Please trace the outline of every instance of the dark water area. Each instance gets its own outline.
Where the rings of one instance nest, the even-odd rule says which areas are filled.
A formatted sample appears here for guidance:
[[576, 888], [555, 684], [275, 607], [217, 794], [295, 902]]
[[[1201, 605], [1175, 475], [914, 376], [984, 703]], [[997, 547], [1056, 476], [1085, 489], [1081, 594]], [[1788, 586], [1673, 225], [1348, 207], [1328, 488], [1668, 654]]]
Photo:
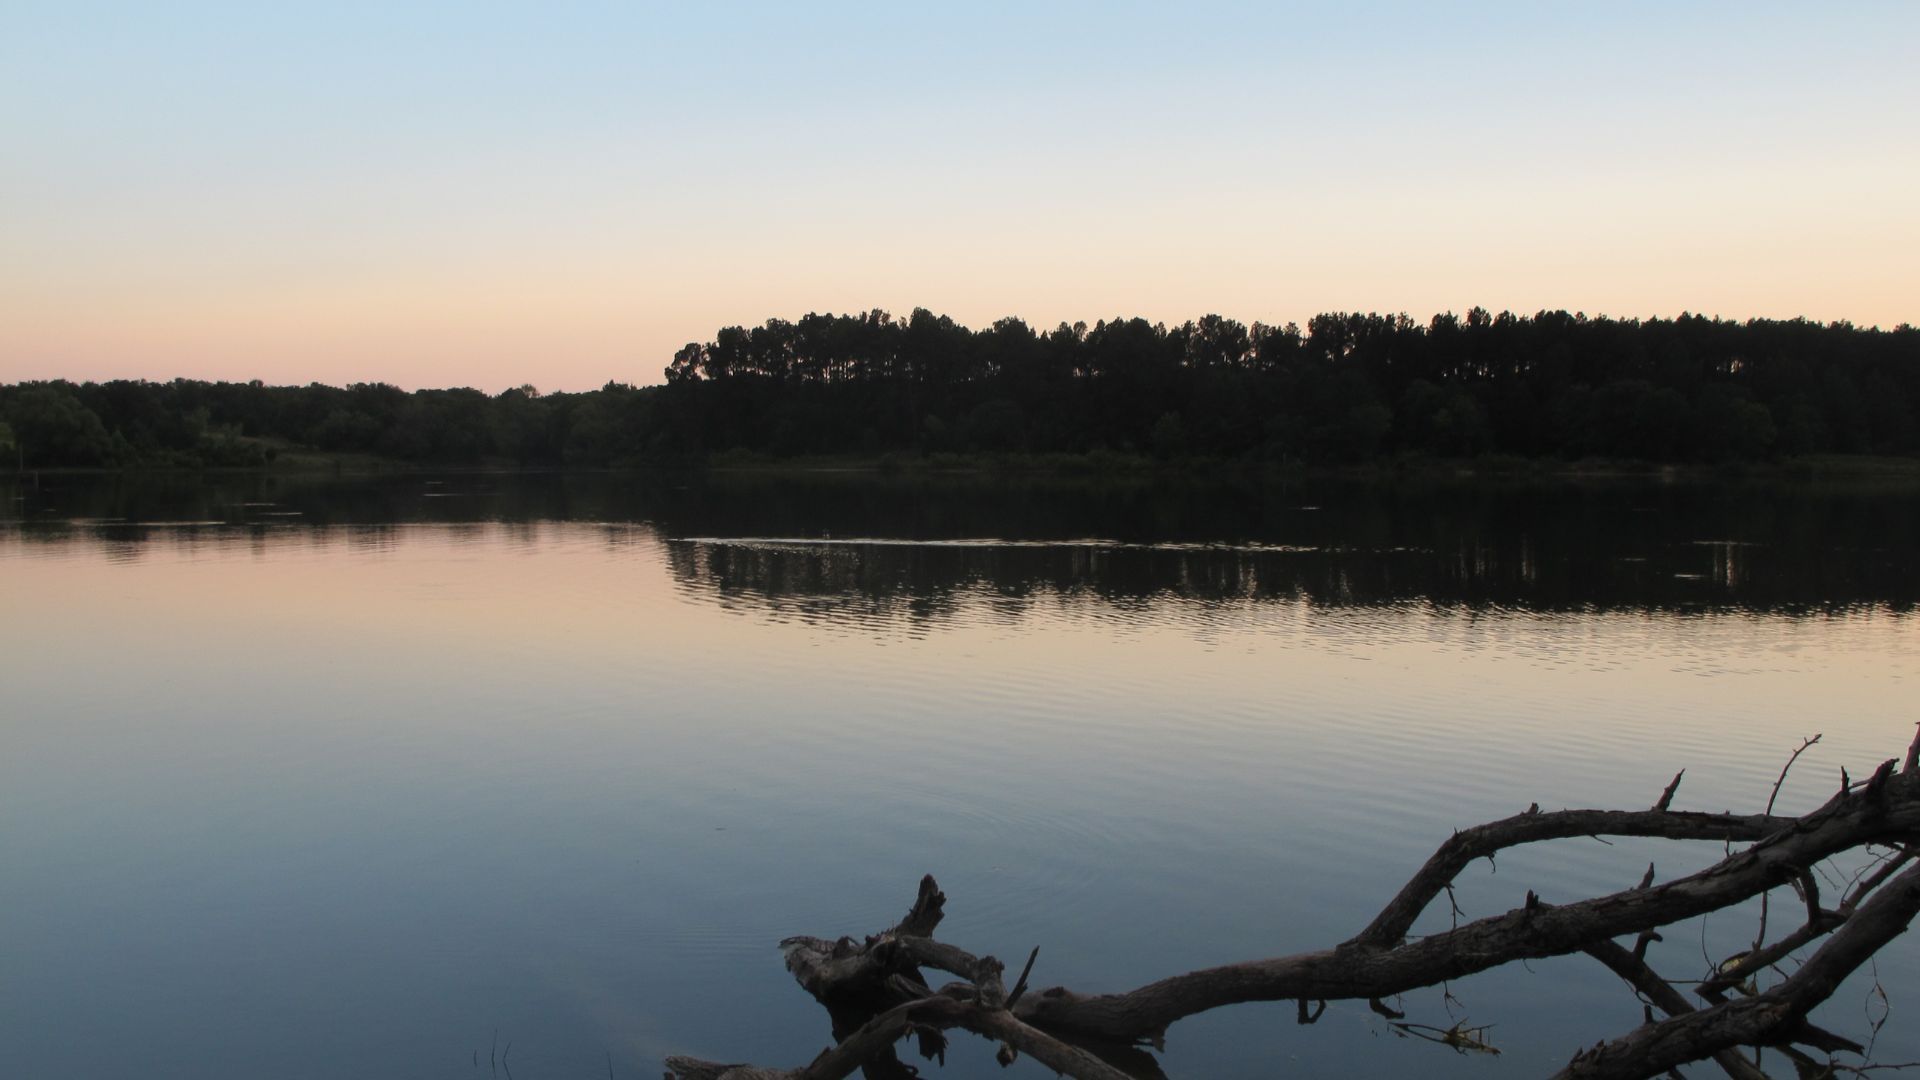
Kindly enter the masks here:
[[[787, 934], [866, 934], [899, 917], [921, 873], [936, 873], [950, 898], [943, 937], [1008, 960], [1042, 946], [1035, 984], [1117, 990], [1194, 967], [1324, 946], [1352, 934], [1449, 832], [1529, 805], [1645, 807], [1683, 766], [1682, 808], [1756, 810], [1802, 737], [1824, 733], [1780, 793], [1790, 813], [1823, 802], [1843, 765], [1858, 777], [1912, 739], [1920, 647], [1920, 486], [1680, 480], [1258, 484], [865, 475], [444, 473], [370, 476], [50, 476], [0, 480], [0, 1041], [17, 1076], [492, 1077], [488, 1051], [511, 1042], [515, 1077], [655, 1076], [668, 1052], [794, 1066], [826, 1045], [826, 1018], [787, 978], [774, 945]], [[1478, 976], [1403, 1000], [1417, 1021], [1491, 1023], [1497, 1058], [1400, 1039], [1361, 1003], [1335, 1003], [1316, 1026], [1296, 1027], [1291, 1004], [1238, 1006], [1176, 1024], [1162, 1062], [1171, 1076], [1371, 1075], [1536, 1076], [1640, 1021], [1633, 994], [1588, 959], [1565, 957]], [[1632, 886], [1652, 860], [1665, 880], [1718, 858], [1717, 845], [1591, 841], [1520, 848], [1462, 875], [1458, 901], [1473, 917], [1508, 910], [1531, 888], [1552, 903]], [[1650, 957], [1676, 978], [1744, 945], [1757, 912], [1741, 908], [1689, 926]], [[1920, 1059], [1907, 1014], [1920, 1005], [1920, 961], [1902, 939], [1877, 964], [1894, 1016], [1879, 1034], [1881, 1060]], [[1846, 985], [1821, 1015], [1836, 1030], [1862, 1037], [1878, 1013], [1870, 979]], [[1003, 1074], [984, 1045], [958, 1044], [941, 1076], [1051, 1075], [1026, 1060]]]
[[247, 529], [268, 544], [285, 528], [349, 527], [363, 538], [417, 523], [645, 522], [666, 538], [724, 542], [703, 559], [676, 558], [676, 572], [726, 592], [769, 597], [862, 594], [937, 599], [980, 583], [1011, 596], [1075, 587], [1117, 600], [1173, 593], [1198, 599], [1293, 598], [1334, 606], [1388, 604], [1494, 605], [1541, 611], [1619, 610], [1832, 612], [1861, 606], [1907, 613], [1920, 597], [1920, 484], [1866, 481], [1809, 482], [1616, 479], [1494, 482], [1434, 479], [1402, 484], [1327, 481], [1286, 485], [975, 477], [889, 479], [868, 474], [451, 474], [339, 479], [308, 477], [56, 477], [10, 490], [21, 541], [59, 543], [86, 535], [133, 556], [143, 543], [187, 529]]

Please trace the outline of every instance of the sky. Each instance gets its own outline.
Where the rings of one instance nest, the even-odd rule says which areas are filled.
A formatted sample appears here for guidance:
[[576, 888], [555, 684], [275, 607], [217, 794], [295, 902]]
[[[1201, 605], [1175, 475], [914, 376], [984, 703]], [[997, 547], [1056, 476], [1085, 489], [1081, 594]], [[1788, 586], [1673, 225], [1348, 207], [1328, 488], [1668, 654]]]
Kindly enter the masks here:
[[1039, 326], [1136, 315], [1173, 324], [1213, 312], [1249, 322], [1303, 322], [1320, 311], [1570, 310], [1618, 316], [1806, 317], [1888, 327], [1920, 321], [1920, 3], [1129, 4], [321, 3], [0, 2], [0, 379], [187, 378], [565, 390], [657, 382], [676, 348], [727, 326], [820, 312], [931, 309], [976, 327], [1011, 314]]

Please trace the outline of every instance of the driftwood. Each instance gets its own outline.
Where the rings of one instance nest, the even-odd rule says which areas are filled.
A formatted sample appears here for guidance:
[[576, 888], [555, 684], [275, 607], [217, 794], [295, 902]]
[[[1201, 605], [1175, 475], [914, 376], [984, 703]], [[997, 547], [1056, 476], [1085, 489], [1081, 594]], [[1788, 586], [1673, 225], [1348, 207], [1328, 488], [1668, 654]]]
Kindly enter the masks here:
[[[1296, 1001], [1300, 1023], [1312, 1023], [1330, 1000], [1363, 1000], [1403, 1031], [1462, 1049], [1481, 1049], [1480, 1029], [1436, 1029], [1408, 1023], [1385, 999], [1525, 959], [1585, 952], [1619, 975], [1645, 1003], [1647, 1020], [1640, 1028], [1577, 1053], [1558, 1075], [1569, 1079], [1661, 1076], [1690, 1061], [1712, 1060], [1737, 1080], [1767, 1076], [1741, 1048], [1773, 1047], [1806, 1075], [1860, 1070], [1832, 1056], [1863, 1051], [1858, 1043], [1812, 1025], [1807, 1015], [1920, 912], [1920, 736], [1901, 761], [1887, 760], [1864, 782], [1846, 778], [1829, 802], [1804, 816], [1711, 814], [1670, 809], [1681, 775], [1645, 811], [1529, 811], [1453, 834], [1357, 935], [1328, 949], [1189, 972], [1120, 993], [1086, 994], [1058, 987], [1028, 993], [1026, 971], [1008, 991], [1001, 962], [933, 939], [946, 899], [931, 876], [923, 879], [912, 908], [896, 925], [863, 940], [796, 937], [781, 942], [789, 972], [829, 1013], [836, 1044], [802, 1067], [775, 1069], [678, 1057], [667, 1058], [667, 1080], [835, 1080], [862, 1069], [871, 1080], [902, 1080], [918, 1073], [896, 1055], [896, 1043], [912, 1034], [926, 1058], [943, 1056], [947, 1031], [966, 1030], [998, 1043], [1003, 1065], [1024, 1053], [1058, 1073], [1083, 1080], [1135, 1080], [1162, 1076], [1149, 1047], [1161, 1049], [1169, 1025], [1200, 1012], [1246, 1001]], [[1548, 905], [1530, 891], [1522, 907], [1423, 937], [1408, 936], [1416, 920], [1470, 863], [1520, 844], [1607, 835], [1725, 843], [1728, 855], [1703, 870], [1656, 886], [1652, 867], [1635, 887], [1578, 902]], [[1645, 955], [1662, 928], [1784, 888], [1796, 891], [1804, 908], [1799, 926], [1706, 973], [1687, 993], [1651, 968]], [[1876, 856], [1827, 907], [1814, 868], [1849, 851]], [[1794, 971], [1763, 991], [1756, 979], [1791, 955], [1803, 958]], [[935, 989], [922, 973], [930, 968], [959, 978]]]

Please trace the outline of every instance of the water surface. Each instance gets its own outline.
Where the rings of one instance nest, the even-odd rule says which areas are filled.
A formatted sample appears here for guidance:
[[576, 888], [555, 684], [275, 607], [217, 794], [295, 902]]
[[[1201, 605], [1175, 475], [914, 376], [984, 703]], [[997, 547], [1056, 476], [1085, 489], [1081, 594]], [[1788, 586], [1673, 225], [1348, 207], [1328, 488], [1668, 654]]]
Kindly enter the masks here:
[[[950, 897], [946, 938], [1009, 959], [1041, 945], [1037, 983], [1114, 990], [1198, 966], [1322, 946], [1353, 933], [1449, 831], [1527, 806], [1646, 806], [1684, 765], [1679, 806], [1754, 811], [1802, 736], [1825, 733], [1782, 791], [1783, 807], [1804, 810], [1912, 738], [1920, 495], [1897, 488], [1752, 484], [1213, 486], [1048, 481], [451, 474], [372, 478], [47, 478], [0, 488], [0, 1043], [18, 1076], [473, 1077], [509, 1042], [516, 1077], [654, 1076], [667, 1052], [798, 1065], [826, 1043], [825, 1017], [784, 975], [774, 944], [786, 934], [870, 933], [900, 915], [920, 874], [935, 872]], [[1583, 957], [1480, 976], [1403, 1002], [1418, 1021], [1491, 1023], [1502, 1057], [1465, 1057], [1396, 1038], [1361, 1004], [1335, 1004], [1315, 1027], [1294, 1026], [1292, 1005], [1240, 1006], [1176, 1025], [1164, 1063], [1172, 1075], [1538, 1075], [1639, 1020], [1633, 995]], [[1655, 859], [1664, 878], [1711, 861], [1715, 847], [1582, 842], [1512, 852], [1467, 873], [1459, 899], [1470, 915], [1624, 888]], [[1656, 966], [1684, 978], [1752, 935], [1751, 913], [1734, 913], [1655, 948]], [[1897, 1017], [1880, 1035], [1884, 1059], [1920, 1057], [1898, 1016], [1920, 1005], [1920, 965], [1903, 939], [1878, 964]], [[1831, 1027], [1866, 1032], [1869, 982], [1857, 979], [1826, 1010]], [[999, 1075], [985, 1048], [961, 1044], [945, 1075]]]

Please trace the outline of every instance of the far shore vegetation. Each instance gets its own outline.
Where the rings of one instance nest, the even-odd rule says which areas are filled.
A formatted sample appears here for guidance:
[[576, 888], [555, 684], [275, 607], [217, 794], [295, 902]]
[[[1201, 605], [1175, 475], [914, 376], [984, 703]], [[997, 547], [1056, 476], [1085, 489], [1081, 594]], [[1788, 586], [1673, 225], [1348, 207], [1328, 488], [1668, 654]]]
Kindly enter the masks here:
[[188, 380], [0, 384], [0, 470], [193, 468], [608, 467], [687, 465], [740, 469], [1006, 470], [1102, 473], [1191, 469], [1466, 469], [1489, 472], [1742, 468], [1913, 473], [1920, 464], [1920, 330], [1904, 324], [1889, 331], [1799, 320], [1609, 319], [1553, 311], [1523, 316], [1474, 310], [1418, 323], [1403, 315], [1323, 314], [1300, 326], [1247, 325], [1213, 315], [1172, 327], [1132, 318], [1039, 331], [1014, 318], [975, 331], [922, 309], [901, 320], [881, 311], [727, 328], [676, 353], [660, 386], [611, 383], [593, 392], [543, 394], [530, 385], [491, 395], [474, 389], [404, 390], [383, 384], [285, 386]]

